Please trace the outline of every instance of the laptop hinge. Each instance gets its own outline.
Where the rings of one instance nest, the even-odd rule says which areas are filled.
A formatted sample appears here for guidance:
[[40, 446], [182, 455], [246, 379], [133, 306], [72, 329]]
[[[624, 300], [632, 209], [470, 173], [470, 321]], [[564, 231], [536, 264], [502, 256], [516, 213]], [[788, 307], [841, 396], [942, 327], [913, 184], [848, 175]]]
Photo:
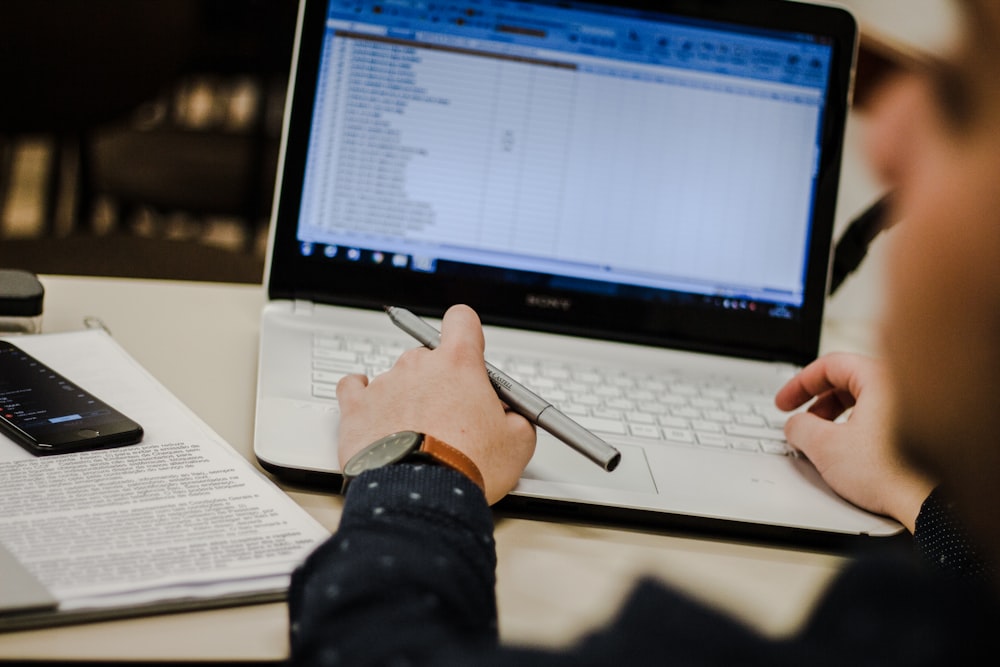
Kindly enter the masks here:
[[312, 315], [314, 308], [314, 304], [312, 301], [301, 299], [296, 299], [293, 303], [293, 314], [299, 316], [308, 317]]

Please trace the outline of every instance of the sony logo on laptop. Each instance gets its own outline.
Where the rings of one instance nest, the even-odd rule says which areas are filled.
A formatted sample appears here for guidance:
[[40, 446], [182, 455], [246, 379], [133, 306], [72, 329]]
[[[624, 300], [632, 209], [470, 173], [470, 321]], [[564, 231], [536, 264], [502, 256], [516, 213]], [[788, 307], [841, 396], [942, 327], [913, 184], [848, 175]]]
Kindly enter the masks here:
[[525, 297], [526, 306], [543, 309], [568, 311], [572, 305], [572, 300], [567, 298], [557, 297], [549, 295], [533, 294], [529, 293]]

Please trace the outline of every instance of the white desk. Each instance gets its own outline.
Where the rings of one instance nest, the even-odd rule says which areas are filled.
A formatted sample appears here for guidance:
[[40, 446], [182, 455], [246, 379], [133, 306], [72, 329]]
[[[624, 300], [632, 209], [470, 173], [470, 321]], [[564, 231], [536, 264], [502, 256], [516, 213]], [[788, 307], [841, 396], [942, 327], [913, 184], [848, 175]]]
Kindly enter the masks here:
[[[498, 586], [501, 633], [509, 641], [559, 645], [610, 617], [639, 574], [655, 575], [728, 610], [767, 632], [781, 633], [794, 627], [843, 560], [834, 555], [725, 541], [569, 524], [501, 518], [496, 532], [499, 548]], [[131, 354], [241, 452], [251, 459], [258, 315], [264, 300], [263, 288], [255, 286], [92, 278], [42, 277], [46, 288], [43, 329], [50, 332], [81, 328], [84, 316], [98, 316]], [[14, 633], [0, 634], [0, 658], [104, 659], [279, 660], [287, 656], [287, 624], [284, 604], [268, 604]], [[292, 497], [332, 530], [341, 512], [339, 496], [290, 490]], [[863, 346], [864, 336], [852, 340], [854, 329], [846, 325], [833, 332], [840, 348]]]

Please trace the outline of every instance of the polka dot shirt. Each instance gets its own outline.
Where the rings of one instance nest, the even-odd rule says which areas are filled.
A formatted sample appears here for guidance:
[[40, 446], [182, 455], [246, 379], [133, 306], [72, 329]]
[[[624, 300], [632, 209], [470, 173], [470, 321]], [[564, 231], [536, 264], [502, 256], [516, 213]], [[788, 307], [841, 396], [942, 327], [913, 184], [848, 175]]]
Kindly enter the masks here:
[[993, 580], [995, 572], [980, 556], [978, 549], [956, 516], [953, 505], [944, 498], [940, 489], [936, 489], [924, 502], [917, 517], [914, 535], [914, 541], [918, 552], [929, 565], [945, 574], [960, 578], [985, 581]]

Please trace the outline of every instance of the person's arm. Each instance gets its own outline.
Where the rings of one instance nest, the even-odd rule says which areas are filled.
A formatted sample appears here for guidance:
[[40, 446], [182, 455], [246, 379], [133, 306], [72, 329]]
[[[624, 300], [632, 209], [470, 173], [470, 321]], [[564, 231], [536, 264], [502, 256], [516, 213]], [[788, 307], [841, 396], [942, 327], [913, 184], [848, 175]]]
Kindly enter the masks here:
[[917, 552], [926, 563], [935, 570], [949, 576], [972, 580], [987, 581], [994, 579], [995, 573], [986, 560], [981, 557], [981, 551], [968, 533], [941, 488], [937, 488], [927, 498], [922, 505], [916, 520], [914, 535], [914, 541]]
[[335, 535], [310, 556], [294, 576], [289, 596], [292, 654], [295, 664], [328, 664], [325, 656], [335, 653], [343, 665], [386, 664], [406, 658], [406, 664], [433, 664], [450, 651], [483, 652], [496, 645], [495, 562], [492, 516], [481, 491], [463, 475], [440, 465], [403, 463], [364, 473], [350, 484], [340, 525]]
[[[786, 440], [810, 460], [833, 490], [849, 501], [867, 510], [894, 518], [912, 532], [921, 506], [934, 487], [934, 482], [904, 459], [897, 450], [891, 424], [891, 409], [889, 392], [882, 364], [874, 359], [851, 354], [835, 353], [824, 356], [807, 366], [781, 388], [774, 399], [778, 408], [791, 411], [813, 400], [807, 411], [789, 417], [785, 427]], [[847, 420], [835, 421], [849, 410]]]
[[495, 590], [495, 552], [492, 517], [482, 492], [463, 475], [444, 466], [403, 463], [364, 473], [349, 486], [340, 526], [334, 536], [311, 555], [294, 574], [289, 595], [291, 665], [432, 665], [436, 667], [549, 666], [672, 664], [683, 656], [704, 665], [731, 665], [753, 655], [767, 665], [776, 647], [738, 622], [651, 581], [640, 582], [614, 621], [562, 651], [500, 645], [498, 635]]
[[[436, 350], [414, 349], [406, 352], [388, 373], [372, 379], [349, 375], [337, 387], [341, 413], [339, 452], [341, 463], [379, 437], [405, 429], [428, 433], [465, 453], [483, 473], [486, 494], [460, 472], [441, 465], [403, 462], [364, 473], [350, 483], [337, 533], [311, 555], [293, 577], [289, 598], [293, 663], [300, 664], [431, 664], [436, 665], [533, 664], [564, 665], [663, 662], [680, 651], [704, 653], [706, 664], [730, 664], [740, 652], [741, 638], [751, 645], [761, 641], [737, 623], [651, 583], [643, 584], [615, 623], [564, 653], [497, 646], [493, 525], [489, 505], [512, 489], [533, 451], [534, 433], [526, 419], [504, 409], [488, 381], [483, 360], [484, 341], [477, 316], [467, 307], [450, 308], [442, 323], [442, 343]], [[684, 621], [676, 637], [664, 643], [664, 622]]]
[[347, 376], [338, 385], [340, 420], [338, 454], [342, 469], [354, 454], [385, 435], [407, 430], [428, 434], [465, 454], [483, 474], [483, 490], [462, 474], [443, 465], [401, 463], [366, 472], [350, 482], [340, 525], [333, 538], [318, 549], [295, 575], [290, 593], [293, 657], [300, 664], [330, 664], [335, 654], [344, 665], [379, 664], [405, 657], [412, 663], [435, 663], [443, 652], [495, 645], [497, 635], [494, 590], [495, 557], [489, 504], [500, 499], [514, 486], [532, 454], [535, 440], [533, 428], [524, 418], [505, 409], [490, 384], [484, 361], [484, 338], [477, 315], [466, 306], [449, 308], [441, 325], [441, 344], [434, 350], [417, 348], [406, 351], [388, 372], [374, 378]]
[[350, 486], [341, 523], [336, 535], [318, 549], [294, 575], [289, 595], [291, 665], [432, 665], [436, 667], [579, 667], [585, 665], [835, 665], [865, 663], [947, 664], [961, 661], [962, 651], [975, 655], [974, 641], [996, 622], [988, 613], [970, 607], [959, 588], [942, 581], [933, 584], [912, 561], [898, 556], [850, 565], [823, 595], [806, 625], [793, 635], [777, 639], [766, 638], [724, 614], [650, 580], [641, 581], [612, 620], [564, 649], [506, 646], [498, 642], [491, 515], [481, 491], [461, 474], [443, 466], [401, 464], [362, 474]]

